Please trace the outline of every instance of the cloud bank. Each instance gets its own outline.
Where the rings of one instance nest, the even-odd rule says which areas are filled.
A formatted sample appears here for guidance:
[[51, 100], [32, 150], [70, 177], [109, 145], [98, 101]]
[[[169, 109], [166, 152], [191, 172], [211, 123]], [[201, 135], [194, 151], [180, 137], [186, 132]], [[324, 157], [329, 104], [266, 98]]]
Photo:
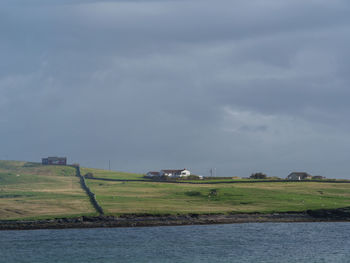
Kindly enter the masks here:
[[32, 1], [30, 5], [24, 1], [2, 1], [0, 11], [0, 124], [1, 145], [0, 159], [19, 159], [35, 161], [46, 155], [66, 155], [73, 162], [78, 162], [85, 166], [107, 168], [110, 159], [113, 169], [137, 172], [166, 168], [187, 168], [198, 174], [209, 175], [209, 168], [216, 168], [219, 176], [248, 176], [253, 172], [261, 171], [273, 176], [285, 177], [290, 171], [304, 171], [329, 177], [349, 178], [350, 130], [348, 119], [350, 108], [348, 101], [350, 94], [349, 84], [350, 4], [346, 1], [243, 1], [147, 1]]

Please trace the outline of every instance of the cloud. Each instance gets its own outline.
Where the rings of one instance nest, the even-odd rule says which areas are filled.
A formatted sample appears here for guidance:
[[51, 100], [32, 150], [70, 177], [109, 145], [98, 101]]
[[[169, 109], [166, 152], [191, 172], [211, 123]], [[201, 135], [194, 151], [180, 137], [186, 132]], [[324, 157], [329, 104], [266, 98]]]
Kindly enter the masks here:
[[286, 176], [291, 170], [303, 170], [331, 177], [347, 177], [348, 133], [350, 129], [347, 119], [350, 112], [348, 104], [349, 64], [349, 4], [345, 1], [251, 1], [124, 1], [54, 1], [49, 3], [39, 0], [28, 5], [21, 1], [3, 1], [0, 10], [0, 135], [5, 139], [0, 158], [38, 160], [45, 155], [66, 155], [72, 160], [88, 166], [105, 167], [111, 159], [113, 169], [141, 172], [153, 169], [185, 167], [206, 176], [211, 167], [216, 167], [219, 175], [248, 176], [250, 172], [260, 171], [277, 176]]

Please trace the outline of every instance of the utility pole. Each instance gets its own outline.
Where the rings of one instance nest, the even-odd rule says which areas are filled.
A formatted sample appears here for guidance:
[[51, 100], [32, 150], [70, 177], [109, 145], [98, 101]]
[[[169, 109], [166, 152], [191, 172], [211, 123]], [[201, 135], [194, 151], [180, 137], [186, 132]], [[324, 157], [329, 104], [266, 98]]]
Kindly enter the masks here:
[[111, 164], [109, 159], [109, 170], [111, 170]]

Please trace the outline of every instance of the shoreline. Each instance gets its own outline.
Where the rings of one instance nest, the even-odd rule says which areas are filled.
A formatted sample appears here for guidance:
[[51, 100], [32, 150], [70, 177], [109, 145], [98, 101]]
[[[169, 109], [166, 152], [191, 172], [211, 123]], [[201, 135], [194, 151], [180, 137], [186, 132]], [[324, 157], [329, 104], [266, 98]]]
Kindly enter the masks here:
[[263, 214], [259, 213], [223, 214], [199, 214], [177, 215], [164, 215], [160, 216], [152, 215], [122, 215], [117, 217], [113, 216], [85, 216], [74, 218], [62, 218], [42, 220], [0, 220], [0, 230], [24, 230], [47, 229], [89, 228], [133, 227], [171, 226], [192, 225], [226, 224], [243, 223], [286, 223], [309, 222], [350, 222], [350, 208], [342, 208], [329, 210], [324, 209], [318, 210], [310, 210], [303, 212], [290, 212]]

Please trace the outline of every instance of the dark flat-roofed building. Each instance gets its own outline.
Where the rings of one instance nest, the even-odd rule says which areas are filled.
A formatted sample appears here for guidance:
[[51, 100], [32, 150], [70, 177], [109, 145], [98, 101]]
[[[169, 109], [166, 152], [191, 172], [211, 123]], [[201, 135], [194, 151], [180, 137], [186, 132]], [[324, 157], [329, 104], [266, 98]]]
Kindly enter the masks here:
[[48, 157], [46, 158], [42, 158], [42, 164], [45, 165], [67, 165], [67, 158], [65, 157]]
[[287, 180], [303, 180], [312, 179], [312, 175], [309, 174], [305, 172], [293, 172], [291, 173], [287, 176]]

